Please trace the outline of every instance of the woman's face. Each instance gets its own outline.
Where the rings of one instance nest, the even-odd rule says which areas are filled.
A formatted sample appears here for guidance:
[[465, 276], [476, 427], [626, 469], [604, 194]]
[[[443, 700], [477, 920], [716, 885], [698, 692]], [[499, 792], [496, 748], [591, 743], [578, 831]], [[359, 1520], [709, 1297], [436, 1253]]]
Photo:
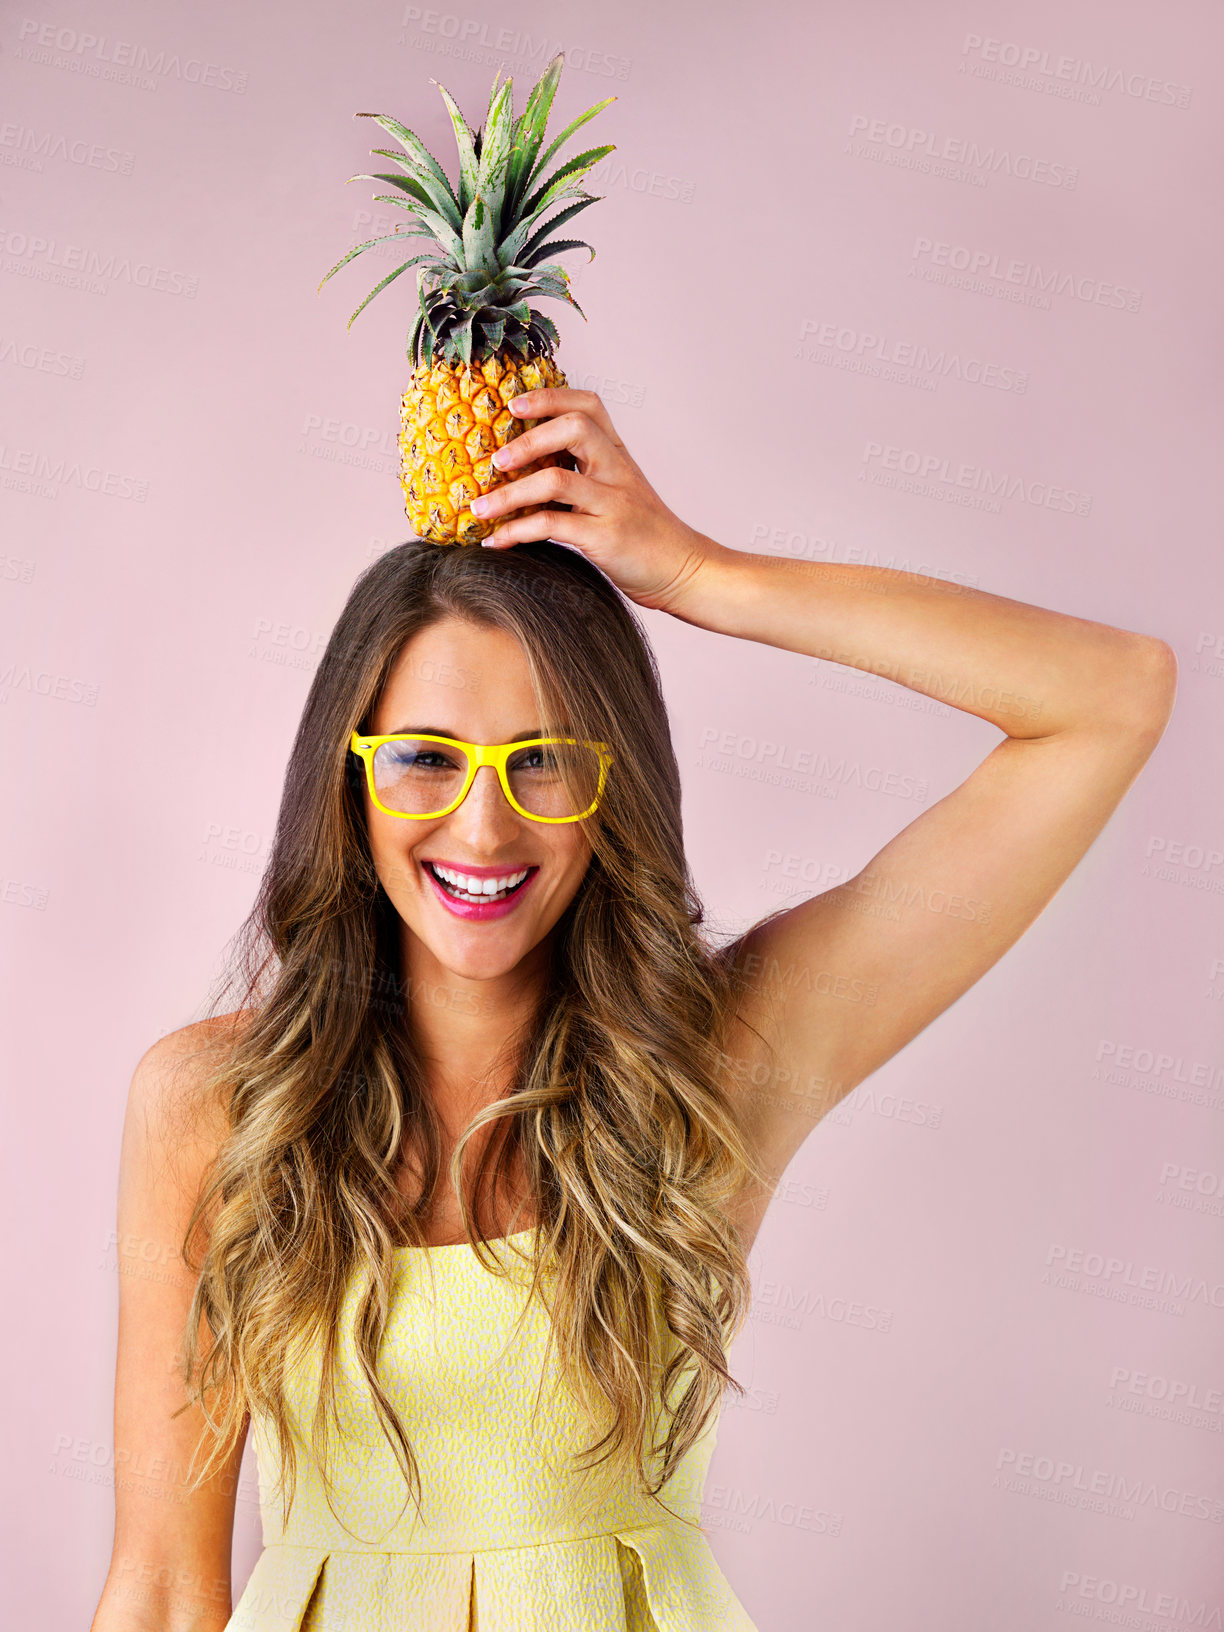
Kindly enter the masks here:
[[[389, 816], [374, 806], [366, 789], [366, 813], [375, 871], [408, 932], [406, 971], [419, 970], [422, 949], [454, 976], [488, 980], [511, 972], [544, 941], [578, 890], [592, 854], [585, 821], [551, 824], [520, 816], [505, 798], [495, 768], [483, 765], [459, 808], [436, 820]], [[455, 617], [448, 617], [425, 628], [404, 644], [369, 722], [370, 735], [412, 732], [446, 735], [474, 743], [497, 744], [540, 735], [525, 655], [513, 634]], [[435, 866], [469, 878], [512, 880], [526, 869], [522, 885], [491, 910], [455, 899], [432, 871]]]

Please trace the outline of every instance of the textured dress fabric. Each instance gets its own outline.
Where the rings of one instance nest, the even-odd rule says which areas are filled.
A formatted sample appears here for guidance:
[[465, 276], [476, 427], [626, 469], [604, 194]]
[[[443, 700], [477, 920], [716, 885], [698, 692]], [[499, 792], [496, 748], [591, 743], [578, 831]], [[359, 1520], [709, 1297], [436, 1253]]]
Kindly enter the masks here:
[[354, 1278], [340, 1310], [336, 1394], [341, 1426], [326, 1442], [331, 1504], [308, 1447], [322, 1366], [317, 1344], [304, 1344], [295, 1356], [285, 1398], [297, 1448], [297, 1489], [284, 1526], [275, 1435], [258, 1415], [253, 1418], [264, 1546], [227, 1625], [227, 1632], [758, 1632], [716, 1562], [700, 1524], [701, 1496], [718, 1432], [714, 1418], [654, 1500], [603, 1468], [585, 1476], [569, 1462], [598, 1436], [561, 1377], [542, 1299], [530, 1296], [525, 1256], [535, 1232], [531, 1229], [490, 1243], [511, 1278], [488, 1270], [468, 1244], [400, 1249], [379, 1372], [416, 1456], [423, 1494], [419, 1513], [380, 1425], [356, 1356], [352, 1325], [359, 1292]]

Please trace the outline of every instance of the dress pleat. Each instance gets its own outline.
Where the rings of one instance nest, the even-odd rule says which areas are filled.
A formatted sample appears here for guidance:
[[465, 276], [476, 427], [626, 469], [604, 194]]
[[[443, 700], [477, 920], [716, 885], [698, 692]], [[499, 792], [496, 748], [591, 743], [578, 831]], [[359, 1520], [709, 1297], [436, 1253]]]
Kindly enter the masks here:
[[[352, 1327], [357, 1290], [350, 1286], [342, 1307], [336, 1391], [344, 1433], [329, 1438], [333, 1512], [307, 1447], [322, 1372], [317, 1349], [306, 1348], [293, 1368], [286, 1403], [297, 1444], [297, 1490], [285, 1524], [276, 1487], [280, 1467], [270, 1423], [253, 1420], [264, 1545], [225, 1632], [756, 1632], [700, 1529], [701, 1496], [718, 1429], [713, 1422], [659, 1493], [666, 1509], [606, 1472], [584, 1480], [569, 1463], [595, 1437], [548, 1351], [547, 1311], [526, 1295], [524, 1279], [490, 1273], [466, 1245], [401, 1251], [379, 1370], [411, 1442], [422, 1480], [421, 1510], [405, 1500], [404, 1480], [374, 1413], [356, 1358]], [[529, 1247], [532, 1231], [502, 1242], [513, 1267], [512, 1246]]]

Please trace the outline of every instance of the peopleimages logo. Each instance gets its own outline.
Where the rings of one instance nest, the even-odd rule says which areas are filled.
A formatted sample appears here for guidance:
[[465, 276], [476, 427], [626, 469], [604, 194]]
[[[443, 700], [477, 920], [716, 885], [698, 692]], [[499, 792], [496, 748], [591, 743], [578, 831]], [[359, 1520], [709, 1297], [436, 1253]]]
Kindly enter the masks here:
[[[960, 72], [980, 77], [1029, 84], [1058, 95], [1071, 95], [1074, 87], [1096, 93], [1104, 90], [1183, 109], [1190, 107], [1191, 87], [1150, 75], [1135, 73], [1080, 57], [1052, 54], [1045, 48], [968, 33], [963, 40]], [[998, 70], [1013, 70], [1011, 75]]]
[[12, 692], [35, 693], [58, 700], [81, 703], [85, 706], [96, 706], [99, 690], [98, 683], [45, 670], [34, 671], [29, 663], [10, 662], [0, 673], [0, 704], [7, 703]]
[[1133, 1369], [1126, 1365], [1112, 1368], [1109, 1378], [1109, 1388], [1113, 1394], [1125, 1394], [1154, 1403], [1200, 1411], [1215, 1416], [1224, 1416], [1224, 1391], [1216, 1384], [1205, 1386], [1199, 1383]]
[[85, 359], [49, 346], [20, 342], [0, 333], [0, 364], [7, 364], [48, 373], [54, 376], [78, 379], [82, 376], [85, 366]]
[[1028, 392], [1029, 372], [948, 348], [879, 333], [830, 320], [807, 317], [801, 321], [797, 358], [808, 361], [827, 360], [834, 366], [851, 366], [855, 372], [869, 372], [887, 378], [896, 377], [896, 371], [905, 370], [920, 376], [952, 380], [1018, 394]]
[[14, 122], [0, 123], [0, 162], [42, 173], [45, 162], [53, 160], [125, 175], [131, 174], [136, 160], [131, 152], [81, 138], [71, 139], [63, 134], [37, 129]]
[[94, 294], [105, 295], [113, 283], [127, 283], [150, 291], [194, 299], [198, 291], [198, 277], [164, 266], [80, 244], [70, 243], [11, 228], [0, 222], [0, 272], [81, 289]]
[[808, 791], [823, 790], [822, 797], [836, 797], [841, 788], [852, 787], [924, 803], [929, 794], [929, 781], [843, 756], [835, 760], [825, 751], [751, 736], [707, 725], [701, 732], [697, 768], [728, 772]]
[[[1058, 1610], [1119, 1625], [1140, 1626], [1146, 1624], [1137, 1617], [1144, 1616], [1148, 1626], [1207, 1628], [1224, 1624], [1218, 1604], [1203, 1598], [1188, 1598], [1170, 1589], [1155, 1588], [1085, 1571], [1065, 1570], [1059, 1578], [1060, 1599], [1055, 1606]], [[1102, 1606], [1090, 1617], [1089, 1604]]]
[[364, 426], [309, 412], [305, 417], [297, 450], [299, 454], [324, 461], [385, 474], [399, 464], [399, 450], [394, 433], [390, 429]]
[[[982, 507], [997, 510], [1000, 497], [1086, 517], [1092, 510], [1092, 495], [1005, 473], [978, 464], [950, 460], [945, 456], [869, 441], [861, 456], [860, 479], [878, 481], [890, 473], [909, 480], [910, 489], [945, 498], [958, 490], [986, 501]], [[884, 485], [907, 486], [905, 480], [884, 481]]]
[[63, 488], [70, 488], [145, 503], [150, 487], [148, 480], [39, 450], [17, 447], [0, 442], [0, 486], [54, 499]]
[[629, 191], [684, 203], [692, 203], [695, 192], [695, 180], [676, 176], [641, 166], [630, 168], [620, 161], [613, 162], [610, 158], [599, 163], [589, 172], [588, 185], [606, 188], [619, 187]]
[[956, 167], [972, 172], [983, 172], [987, 176], [998, 174], [1057, 188], [1073, 189], [1078, 185], [1079, 167], [958, 136], [943, 135], [896, 121], [856, 114], [850, 119], [850, 151], [854, 151], [854, 138], [862, 137], [861, 146], [881, 148], [891, 153], [908, 155], [917, 161], [913, 167], [958, 177]]
[[1050, 1243], [1041, 1284], [1058, 1286], [1183, 1316], [1186, 1306], [1196, 1303], [1214, 1310], [1224, 1309], [1224, 1279], [1199, 1274], [1196, 1270], [1175, 1270], [1160, 1264], [1144, 1263], [1077, 1244]]
[[170, 78], [238, 94], [246, 92], [247, 74], [222, 65], [151, 48], [143, 44], [61, 26], [26, 17], [18, 26], [19, 45], [15, 55], [21, 60], [32, 61], [102, 79], [135, 84], [144, 89], [155, 89], [163, 79]]
[[909, 275], [1019, 300], [1030, 295], [1033, 304], [1048, 308], [1054, 294], [1133, 313], [1139, 311], [1143, 298], [1140, 290], [1022, 259], [1003, 257], [996, 251], [934, 240], [921, 235], [914, 240]]
[[1077, 1506], [1130, 1518], [1140, 1508], [1217, 1524], [1224, 1523], [1224, 1503], [1213, 1492], [1199, 1492], [1114, 1468], [1097, 1467], [1054, 1454], [1021, 1447], [1003, 1446], [998, 1449], [993, 1486], [1023, 1494], [1044, 1494], [1037, 1486], [1059, 1494], [1068, 1506]]
[[534, 35], [513, 27], [492, 25], [486, 19], [411, 5], [404, 6], [397, 43], [462, 60], [490, 63], [508, 55], [544, 63], [560, 52], [569, 68], [605, 78], [628, 79], [633, 64], [628, 58], [591, 46], [551, 44], [545, 35]]

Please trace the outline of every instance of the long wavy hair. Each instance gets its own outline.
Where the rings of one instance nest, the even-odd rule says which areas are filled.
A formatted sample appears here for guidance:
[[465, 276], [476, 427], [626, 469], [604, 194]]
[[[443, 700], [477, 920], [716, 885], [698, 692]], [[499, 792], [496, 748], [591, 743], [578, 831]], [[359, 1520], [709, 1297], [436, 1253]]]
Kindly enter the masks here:
[[[365, 1287], [354, 1321], [355, 1349], [378, 1420], [420, 1511], [421, 1482], [414, 1452], [377, 1369], [399, 1247], [423, 1244], [423, 1221], [447, 1182], [457, 1195], [466, 1234], [492, 1273], [471, 1195], [495, 1194], [518, 1161], [538, 1227], [531, 1284], [548, 1302], [551, 1335], [567, 1382], [606, 1432], [585, 1449], [586, 1467], [611, 1459], [653, 1498], [716, 1414], [730, 1377], [726, 1350], [748, 1311], [750, 1274], [728, 1204], [761, 1176], [721, 1070], [722, 1042], [741, 978], [727, 949], [710, 944], [683, 850], [680, 779], [655, 660], [630, 603], [581, 553], [547, 541], [495, 552], [410, 542], [388, 549], [355, 582], [315, 674], [293, 744], [269, 862], [209, 1012], [215, 1022], [232, 991], [240, 991], [220, 1058], [198, 1083], [229, 1128], [200, 1188], [181, 1248], [197, 1282], [180, 1358], [190, 1403], [198, 1400], [211, 1433], [201, 1481], [238, 1445], [247, 1411], [272, 1427], [279, 1445], [285, 1522], [296, 1486], [296, 1452], [283, 1390], [292, 1344], [304, 1334], [322, 1337], [322, 1379], [310, 1444], [326, 1486], [327, 1405], [334, 1419], [338, 1311], [355, 1274]], [[352, 730], [365, 730], [404, 642], [446, 616], [512, 632], [524, 652], [546, 734], [564, 720], [576, 735], [607, 741], [615, 758], [599, 810], [585, 824], [593, 851], [585, 877], [557, 926], [543, 1000], [515, 1048], [512, 1088], [467, 1125], [445, 1171], [442, 1130], [414, 1044], [398, 916], [374, 872], [359, 764], [347, 747]], [[405, 1147], [420, 1157], [421, 1191], [410, 1203], [395, 1179]], [[468, 1195], [462, 1182], [464, 1146], [488, 1126]]]

